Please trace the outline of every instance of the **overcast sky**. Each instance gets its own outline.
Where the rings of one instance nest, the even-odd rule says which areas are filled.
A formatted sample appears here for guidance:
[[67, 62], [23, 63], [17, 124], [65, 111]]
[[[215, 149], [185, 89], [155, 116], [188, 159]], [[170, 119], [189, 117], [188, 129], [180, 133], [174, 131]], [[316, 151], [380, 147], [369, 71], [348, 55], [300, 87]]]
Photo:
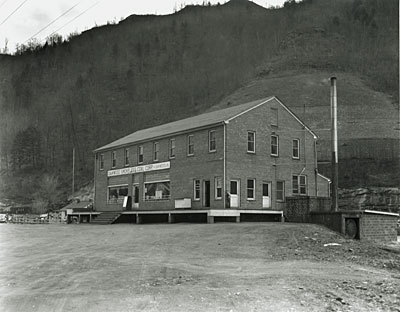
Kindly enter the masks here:
[[[186, 0], [182, 1], [176, 0], [63, 0], [0, 0], [0, 50], [3, 51], [6, 38], [8, 41], [8, 46], [9, 50], [14, 51], [17, 43], [25, 43], [32, 37], [42, 40], [54, 32], [56, 32], [64, 36], [76, 31], [80, 32], [98, 25], [102, 25], [115, 19], [119, 20], [133, 14], [157, 14], [161, 15], [173, 13], [175, 7], [178, 9], [184, 4], [199, 4], [204, 1]], [[285, 0], [254, 0], [253, 2], [265, 7], [272, 5], [277, 6], [281, 6]], [[221, 3], [225, 3], [227, 0], [211, 0], [211, 4]]]

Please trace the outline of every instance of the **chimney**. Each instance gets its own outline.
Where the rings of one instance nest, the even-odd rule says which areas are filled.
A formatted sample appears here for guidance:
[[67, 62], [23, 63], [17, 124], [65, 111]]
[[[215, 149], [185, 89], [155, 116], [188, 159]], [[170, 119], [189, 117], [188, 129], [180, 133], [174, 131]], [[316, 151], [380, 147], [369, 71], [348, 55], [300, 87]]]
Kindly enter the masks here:
[[338, 147], [337, 124], [337, 98], [336, 81], [336, 77], [331, 77], [331, 91], [330, 89], [331, 97], [331, 145], [332, 157], [331, 161], [332, 179], [332, 211], [338, 211]]

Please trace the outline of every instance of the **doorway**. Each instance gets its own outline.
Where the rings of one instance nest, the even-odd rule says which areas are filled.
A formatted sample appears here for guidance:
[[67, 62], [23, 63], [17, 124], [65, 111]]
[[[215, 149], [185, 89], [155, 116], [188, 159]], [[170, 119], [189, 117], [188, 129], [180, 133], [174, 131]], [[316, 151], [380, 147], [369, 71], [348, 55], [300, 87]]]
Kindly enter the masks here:
[[262, 186], [262, 207], [265, 208], [271, 208], [271, 183], [269, 182], [264, 182]]
[[204, 207], [210, 207], [210, 182], [209, 180], [205, 180], [204, 183]]
[[239, 207], [240, 199], [240, 184], [239, 180], [231, 180], [230, 183], [230, 207], [233, 208], [237, 208]]
[[133, 208], [139, 208], [139, 185], [133, 185]]

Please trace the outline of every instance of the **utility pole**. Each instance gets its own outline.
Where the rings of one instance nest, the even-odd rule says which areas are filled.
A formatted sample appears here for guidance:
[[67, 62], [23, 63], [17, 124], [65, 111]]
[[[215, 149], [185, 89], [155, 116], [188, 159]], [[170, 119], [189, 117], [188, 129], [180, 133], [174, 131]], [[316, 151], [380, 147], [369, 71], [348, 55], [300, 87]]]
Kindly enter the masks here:
[[331, 144], [332, 156], [331, 160], [332, 180], [332, 211], [338, 211], [338, 147], [337, 124], [337, 98], [336, 81], [336, 77], [331, 77], [331, 124]]
[[75, 171], [75, 148], [73, 147], [72, 164], [72, 196], [73, 196], [75, 188], [74, 183], [75, 185], [75, 179], [74, 175]]

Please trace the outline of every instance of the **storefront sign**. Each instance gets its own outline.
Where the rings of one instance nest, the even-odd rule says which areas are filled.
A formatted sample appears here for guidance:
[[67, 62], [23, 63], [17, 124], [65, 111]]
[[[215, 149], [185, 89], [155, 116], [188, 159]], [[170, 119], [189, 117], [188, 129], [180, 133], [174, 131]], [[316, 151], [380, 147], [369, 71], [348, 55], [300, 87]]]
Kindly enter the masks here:
[[107, 176], [109, 177], [136, 173], [154, 171], [158, 170], [169, 169], [170, 167], [170, 162], [168, 161], [169, 162], [156, 163], [152, 164], [133, 167], [118, 169], [114, 170], [110, 170], [107, 172]]

